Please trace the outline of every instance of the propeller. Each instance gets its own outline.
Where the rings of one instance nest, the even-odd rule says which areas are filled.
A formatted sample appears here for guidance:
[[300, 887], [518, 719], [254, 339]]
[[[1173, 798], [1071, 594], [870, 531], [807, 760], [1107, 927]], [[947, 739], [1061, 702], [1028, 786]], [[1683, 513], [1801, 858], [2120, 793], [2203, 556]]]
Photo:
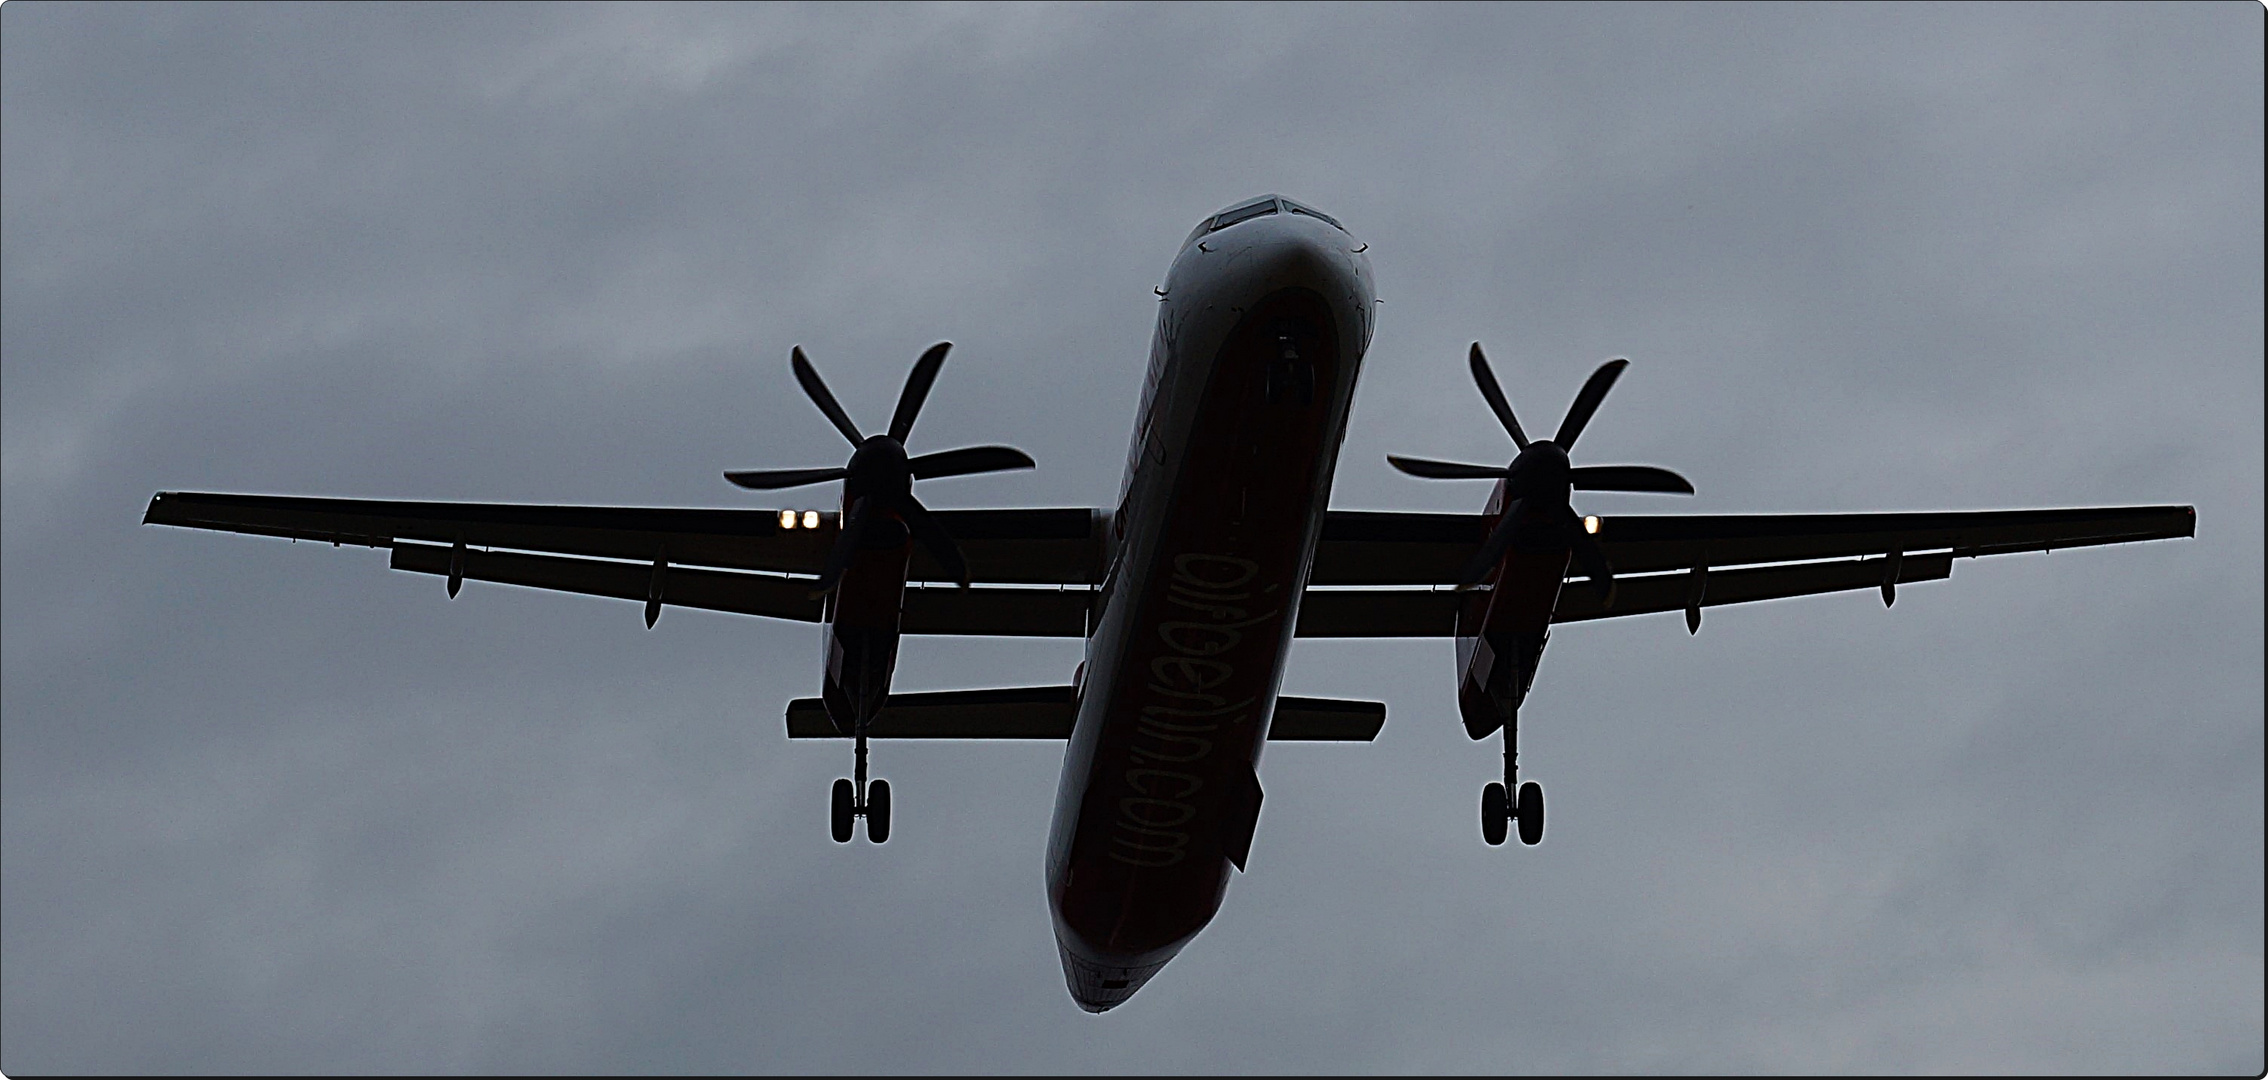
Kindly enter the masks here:
[[1624, 358], [1607, 361], [1588, 378], [1551, 440], [1530, 440], [1518, 421], [1477, 342], [1471, 346], [1468, 365], [1477, 387], [1519, 452], [1506, 466], [1473, 465], [1388, 454], [1389, 464], [1407, 474], [1429, 479], [1499, 479], [1507, 481], [1505, 507], [1497, 525], [1462, 573], [1459, 588], [1471, 588], [1496, 564], [1519, 534], [1553, 536], [1566, 543], [1592, 583], [1610, 604], [1614, 589], [1613, 572], [1601, 546], [1569, 504], [1572, 490], [1694, 494], [1694, 488], [1686, 479], [1669, 469], [1638, 465], [1572, 467], [1567, 455], [1628, 363]]
[[863, 436], [798, 345], [791, 352], [791, 364], [796, 380], [810, 399], [855, 449], [847, 465], [827, 468], [728, 471], [723, 475], [732, 483], [752, 490], [775, 490], [838, 480], [844, 481], [844, 515], [838, 540], [830, 551], [814, 591], [820, 595], [834, 588], [860, 545], [893, 542], [888, 531], [903, 526], [963, 588], [970, 584], [965, 560], [949, 532], [911, 492], [912, 481], [1035, 467], [1032, 457], [1007, 445], [969, 447], [909, 457], [903, 447], [951, 345], [942, 341], [923, 353], [909, 374], [886, 433]]

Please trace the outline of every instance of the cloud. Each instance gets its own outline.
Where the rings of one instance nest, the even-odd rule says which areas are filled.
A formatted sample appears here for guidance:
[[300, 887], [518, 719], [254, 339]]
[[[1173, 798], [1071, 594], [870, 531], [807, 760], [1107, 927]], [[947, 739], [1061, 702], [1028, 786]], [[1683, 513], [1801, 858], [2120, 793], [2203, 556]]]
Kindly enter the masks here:
[[[1088, 1070], [1477, 1071], [2258, 1071], [2261, 1060], [2261, 59], [2249, 9], [1549, 8], [141, 8], [7, 5], [0, 45], [0, 602], [5, 678], [0, 694], [0, 1064], [12, 1071]], [[1337, 507], [1470, 510], [1483, 493], [1391, 474], [1385, 452], [1487, 460], [1509, 451], [1460, 371], [1466, 343], [1484, 340], [1522, 416], [1554, 417], [1605, 355], [1634, 361], [1583, 440], [1587, 459], [1671, 465], [1697, 482], [1696, 513], [2195, 502], [2197, 540], [1968, 562], [1885, 611], [1863, 595], [1714, 610], [1697, 638], [1674, 615], [1561, 630], [1527, 709], [1522, 760], [1552, 791], [1551, 839], [1535, 850], [1484, 849], [1471, 820], [1498, 751], [1458, 732], [1445, 643], [1302, 643], [1286, 691], [1387, 700], [1390, 723], [1372, 747], [1271, 747], [1256, 851], [1214, 925], [1128, 1007], [1094, 1019], [1065, 1000], [1039, 880], [1057, 748], [882, 746], [901, 817], [889, 846], [838, 848], [823, 838], [824, 792], [848, 755], [780, 738], [780, 705], [815, 682], [811, 631], [672, 609], [649, 634], [631, 605], [389, 575], [375, 552], [137, 527], [156, 489], [647, 505], [750, 505], [719, 470], [832, 463], [841, 445], [787, 378], [787, 348], [805, 345], [855, 417], [881, 417], [923, 346], [957, 343], [916, 439], [1022, 445], [1040, 469], [925, 488], [933, 505], [1104, 505], [1120, 478], [1159, 277], [1191, 222], [1267, 189], [1316, 202], [1369, 242], [1385, 302], [1332, 495]], [[1075, 643], [915, 639], [902, 662], [904, 689], [1059, 682], [1080, 657]], [[1663, 513], [1662, 500], [1602, 495], [1591, 512]]]

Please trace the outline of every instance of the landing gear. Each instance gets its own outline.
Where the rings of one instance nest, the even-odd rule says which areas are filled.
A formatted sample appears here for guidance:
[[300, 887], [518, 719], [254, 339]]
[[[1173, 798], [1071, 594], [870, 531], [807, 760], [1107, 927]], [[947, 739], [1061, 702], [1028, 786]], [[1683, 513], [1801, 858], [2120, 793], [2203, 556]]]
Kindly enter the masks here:
[[1269, 362], [1265, 371], [1265, 399], [1270, 404], [1295, 404], [1303, 406], [1313, 404], [1314, 377], [1312, 364], [1300, 356], [1295, 335], [1304, 330], [1302, 326], [1287, 320], [1278, 323], [1275, 327], [1277, 356]]
[[1505, 786], [1497, 782], [1491, 782], [1484, 787], [1481, 802], [1481, 824], [1484, 840], [1491, 846], [1501, 845], [1506, 839], [1510, 813], [1510, 807]]
[[1532, 846], [1539, 844], [1542, 838], [1544, 819], [1544, 807], [1543, 790], [1536, 782], [1531, 781], [1521, 784], [1513, 815], [1517, 819], [1519, 840], [1525, 845]]
[[[1484, 841], [1492, 846], [1504, 844], [1510, 822], [1518, 822], [1517, 833], [1522, 844], [1532, 846], [1540, 843], [1543, 834], [1544, 814], [1544, 799], [1542, 787], [1534, 781], [1517, 783], [1517, 715], [1503, 725], [1505, 744], [1505, 778], [1502, 783], [1492, 782], [1484, 787], [1481, 800], [1481, 823]], [[1510, 796], [1516, 790], [1516, 800]]]
[[839, 778], [834, 783], [831, 794], [830, 817], [831, 834], [836, 843], [848, 843], [853, 836], [855, 818], [866, 819], [868, 840], [878, 844], [886, 842], [890, 834], [891, 798], [888, 781], [881, 779], [867, 780], [867, 757], [866, 736], [861, 732], [857, 737], [855, 752], [855, 779]]
[[853, 837], [854, 819], [857, 815], [856, 794], [851, 779], [839, 778], [834, 783], [832, 792], [830, 822], [833, 839], [838, 843], [846, 843]]
[[889, 837], [891, 801], [889, 783], [882, 779], [875, 779], [869, 783], [865, 813], [868, 837], [871, 842], [879, 844], [886, 842]]

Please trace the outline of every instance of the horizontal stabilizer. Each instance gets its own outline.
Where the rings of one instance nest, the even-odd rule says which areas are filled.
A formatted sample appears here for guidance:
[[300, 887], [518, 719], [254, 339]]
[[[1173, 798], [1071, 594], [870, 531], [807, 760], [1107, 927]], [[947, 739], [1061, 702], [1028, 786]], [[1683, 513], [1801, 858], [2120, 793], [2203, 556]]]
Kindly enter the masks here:
[[[1076, 689], [1070, 685], [901, 694], [892, 694], [870, 728], [869, 738], [984, 739], [1067, 739], [1076, 718]], [[1273, 741], [1372, 741], [1386, 719], [1384, 703], [1285, 696], [1279, 698], [1269, 737]], [[844, 738], [826, 714], [820, 698], [803, 698], [790, 701], [785, 715], [790, 739]]]

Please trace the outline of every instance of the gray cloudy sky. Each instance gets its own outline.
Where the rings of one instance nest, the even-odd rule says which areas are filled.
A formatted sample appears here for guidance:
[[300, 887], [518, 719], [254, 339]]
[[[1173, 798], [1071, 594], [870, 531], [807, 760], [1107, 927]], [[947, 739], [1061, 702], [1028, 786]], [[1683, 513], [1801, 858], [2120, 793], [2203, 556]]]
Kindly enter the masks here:
[[[11, 1072], [308, 1070], [2259, 1071], [2263, 1066], [2263, 10], [2256, 5], [1941, 7], [168, 7], [11, 3], [0, 14], [4, 697], [0, 792], [0, 1066]], [[1966, 562], [1937, 584], [1713, 611], [1697, 639], [1673, 615], [1564, 628], [1527, 707], [1523, 762], [1552, 792], [1551, 839], [1533, 851], [1482, 846], [1473, 807], [1498, 751], [1461, 735], [1448, 642], [1305, 643], [1285, 689], [1391, 703], [1376, 745], [1274, 747], [1254, 857], [1213, 925], [1128, 1007], [1092, 1018], [1062, 988], [1041, 885], [1059, 746], [882, 746], [901, 821], [888, 846], [831, 844], [823, 806], [848, 749], [785, 743], [780, 707], [817, 687], [815, 630], [677, 610], [647, 633], [635, 605], [391, 574], [381, 553], [138, 526], [157, 489], [510, 501], [756, 506], [720, 469], [833, 464], [844, 447], [788, 377], [788, 347], [804, 344], [855, 416], [876, 424], [923, 346], [956, 341], [916, 449], [1001, 440], [1032, 451], [1039, 470], [925, 487], [931, 505], [1102, 505], [1116, 496], [1159, 280], [1188, 226], [1230, 200], [1273, 189], [1316, 203], [1369, 242], [1384, 304], [1332, 500], [1340, 508], [1477, 510], [1484, 488], [1399, 477], [1384, 452], [1501, 460], [1509, 451], [1461, 369], [1465, 343], [1484, 340], [1522, 413], [1548, 424], [1603, 356], [1634, 360], [1583, 441], [1587, 460], [1668, 464], [1696, 481], [1699, 498], [1593, 497], [1591, 512], [1846, 511], [2194, 502], [2197, 540]], [[912, 639], [898, 681], [905, 690], [1065, 681], [1076, 643]]]

